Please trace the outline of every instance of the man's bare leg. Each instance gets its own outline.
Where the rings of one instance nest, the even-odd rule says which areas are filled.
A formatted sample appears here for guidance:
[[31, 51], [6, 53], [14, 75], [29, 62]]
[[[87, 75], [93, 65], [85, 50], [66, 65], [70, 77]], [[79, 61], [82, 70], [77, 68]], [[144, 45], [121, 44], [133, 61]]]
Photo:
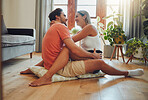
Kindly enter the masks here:
[[52, 83], [51, 79], [54, 74], [58, 72], [58, 71], [64, 67], [66, 67], [64, 66], [68, 63], [69, 59], [69, 51], [65, 46], [53, 64], [46, 74], [40, 78], [36, 80], [29, 84], [30, 86], [34, 87], [43, 85], [47, 85]]
[[[20, 74], [33, 74], [33, 73], [29, 68], [25, 70], [20, 72]], [[43, 68], [43, 59], [42, 61], [35, 65], [36, 66], [42, 66]]]
[[[75, 55], [71, 53], [70, 54], [70, 58], [72, 58], [74, 60], [86, 60], [88, 58], [82, 58]], [[25, 70], [20, 72], [20, 74], [33, 74], [33, 73], [29, 68]], [[39, 66], [44, 67], [43, 64], [43, 60], [41, 61], [37, 64], [34, 66]], [[59, 60], [61, 61], [62, 59]], [[68, 57], [68, 59], [69, 59], [69, 58]], [[67, 62], [66, 63], [67, 65]], [[60, 63], [61, 63], [61, 62], [60, 62]]]
[[44, 65], [42, 64], [44, 64], [43, 60], [41, 61], [37, 64], [34, 66], [39, 66], [44, 67]]
[[25, 70], [20, 72], [20, 74], [33, 74], [33, 73], [29, 68]]
[[96, 70], [101, 70], [105, 73], [109, 75], [121, 75], [128, 76], [128, 71], [122, 71], [110, 66], [111, 65], [106, 64], [103, 60], [97, 59], [91, 59], [93, 60], [89, 59], [91, 60], [86, 60], [84, 61], [85, 65], [86, 74], [87, 73], [92, 72]]
[[[70, 53], [70, 58], [75, 61], [82, 60], [87, 60], [91, 58], [86, 58], [80, 57], [76, 55], [71, 52]], [[96, 54], [99, 58], [97, 59], [102, 59], [102, 53], [96, 53], [95, 51]], [[99, 57], [99, 56], [100, 56], [101, 57]]]

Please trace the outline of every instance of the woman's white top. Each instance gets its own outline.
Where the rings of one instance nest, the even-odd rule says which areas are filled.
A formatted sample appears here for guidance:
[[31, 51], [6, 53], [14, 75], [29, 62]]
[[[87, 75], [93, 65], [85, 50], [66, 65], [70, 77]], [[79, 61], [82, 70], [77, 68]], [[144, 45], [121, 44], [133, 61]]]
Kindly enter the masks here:
[[81, 47], [86, 50], [94, 50], [94, 48], [97, 50], [101, 50], [101, 45], [100, 41], [101, 43], [99, 36], [99, 34], [95, 36], [88, 36], [81, 40]]

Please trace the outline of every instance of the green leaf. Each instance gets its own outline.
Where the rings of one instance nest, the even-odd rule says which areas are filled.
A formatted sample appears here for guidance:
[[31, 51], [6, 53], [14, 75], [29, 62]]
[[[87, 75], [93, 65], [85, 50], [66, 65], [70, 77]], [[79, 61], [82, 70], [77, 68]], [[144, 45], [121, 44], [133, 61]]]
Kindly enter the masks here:
[[121, 29], [123, 27], [123, 23], [121, 21], [117, 20], [116, 21], [117, 23], [120, 27]]
[[102, 19], [107, 19], [114, 16], [115, 15], [110, 15], [105, 17]]
[[100, 18], [101, 17], [97, 16], [97, 22], [100, 22]]
[[110, 21], [107, 25], [108, 29], [112, 24], [113, 26], [113, 21]]
[[104, 39], [107, 40], [107, 36], [104, 36]]
[[137, 14], [133, 16], [133, 18], [137, 18], [136, 17], [141, 15], [142, 14]]
[[148, 5], [148, 1], [146, 0], [142, 3], [142, 7], [146, 5], [147, 3]]
[[113, 28], [113, 26], [111, 24], [110, 30], [114, 29]]
[[104, 33], [104, 29], [100, 28], [100, 32], [103, 33]]
[[114, 21], [119, 20], [119, 19], [120, 18], [117, 17], [113, 18]]
[[103, 35], [106, 35], [106, 33], [103, 33]]
[[100, 27], [104, 27], [104, 24], [100, 22], [99, 25]]
[[124, 16], [121, 14], [114, 14], [118, 16]]

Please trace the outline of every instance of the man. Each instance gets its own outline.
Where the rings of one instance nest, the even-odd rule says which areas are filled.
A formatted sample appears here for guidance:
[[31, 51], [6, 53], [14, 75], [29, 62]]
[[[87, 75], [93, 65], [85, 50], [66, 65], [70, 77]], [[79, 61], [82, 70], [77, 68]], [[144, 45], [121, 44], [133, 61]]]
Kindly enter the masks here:
[[[65, 15], [61, 8], [57, 8], [49, 14], [49, 17], [50, 21], [56, 20], [55, 21], [55, 22], [49, 29], [44, 37], [43, 41], [42, 42], [42, 56], [44, 64], [43, 64], [46, 69], [48, 69], [48, 71], [44, 76], [29, 84], [31, 86], [39, 86], [44, 85], [51, 84], [51, 79], [54, 74], [57, 73], [64, 76], [75, 76], [87, 73], [92, 72], [96, 70], [101, 70], [106, 73], [112, 75], [123, 75], [125, 76], [142, 75], [144, 70], [140, 69], [128, 71], [121, 71], [114, 68], [108, 65], [102, 60], [101, 59], [101, 55], [96, 53], [90, 53], [77, 46], [70, 37], [70, 34], [68, 29], [65, 25], [67, 20]], [[31, 72], [28, 68], [26, 71], [22, 71], [21, 73], [31, 73]], [[69, 57], [74, 60], [77, 60], [75, 61], [69, 61]], [[65, 46], [62, 45], [65, 44]], [[38, 64], [39, 65], [43, 63]]]

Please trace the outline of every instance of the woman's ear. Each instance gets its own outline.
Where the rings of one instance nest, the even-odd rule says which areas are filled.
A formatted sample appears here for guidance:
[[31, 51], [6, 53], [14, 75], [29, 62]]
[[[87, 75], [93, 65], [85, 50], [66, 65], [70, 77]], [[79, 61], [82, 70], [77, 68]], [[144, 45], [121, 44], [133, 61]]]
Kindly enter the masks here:
[[84, 21], [85, 20], [87, 16], [85, 14], [83, 17]]

